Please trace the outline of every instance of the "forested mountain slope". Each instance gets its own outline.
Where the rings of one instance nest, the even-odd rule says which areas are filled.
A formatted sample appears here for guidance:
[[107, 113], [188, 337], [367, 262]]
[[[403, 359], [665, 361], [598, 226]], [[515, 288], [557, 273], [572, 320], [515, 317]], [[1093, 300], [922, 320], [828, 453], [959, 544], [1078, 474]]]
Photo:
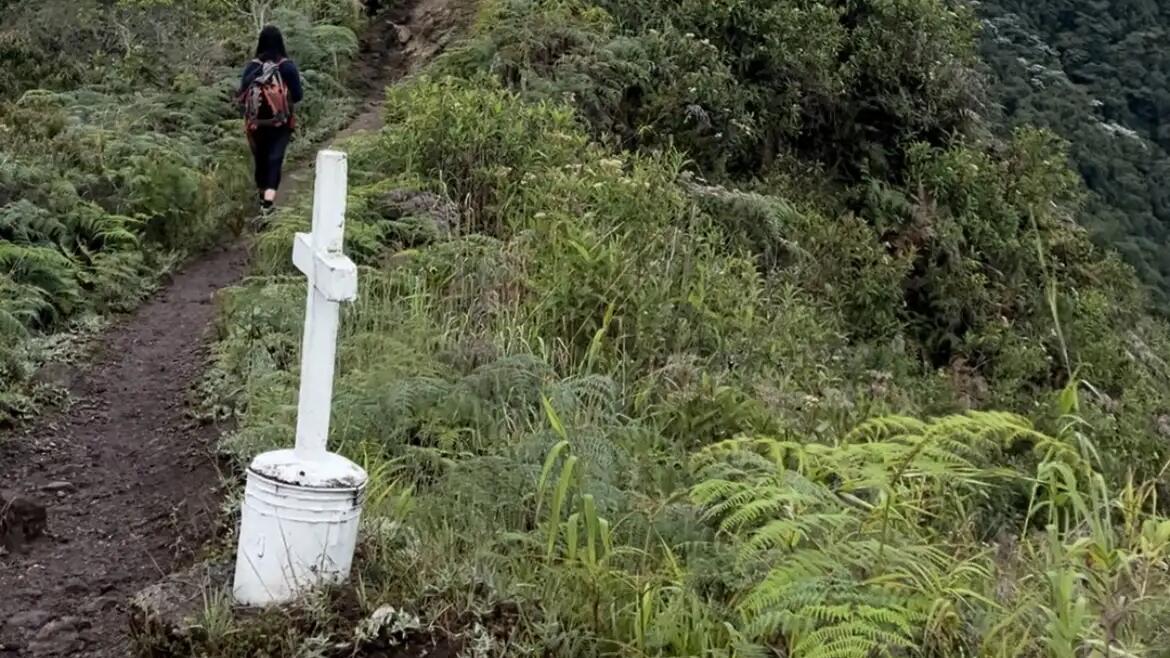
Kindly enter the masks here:
[[1091, 229], [1098, 242], [1119, 249], [1147, 286], [1158, 309], [1170, 310], [1170, 48], [1170, 4], [1153, 0], [1130, 0], [1122, 2], [1063, 0], [987, 0], [978, 4], [984, 27], [981, 51], [992, 73], [991, 98], [1002, 114], [997, 118], [1010, 127], [1029, 124], [1052, 129], [1069, 142], [1072, 158], [1089, 191], [1080, 221]]

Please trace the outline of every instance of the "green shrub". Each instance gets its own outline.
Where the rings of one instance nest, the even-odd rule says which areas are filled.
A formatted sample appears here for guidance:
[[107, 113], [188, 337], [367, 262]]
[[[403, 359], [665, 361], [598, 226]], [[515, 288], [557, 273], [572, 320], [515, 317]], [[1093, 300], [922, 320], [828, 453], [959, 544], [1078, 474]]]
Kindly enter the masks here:
[[407, 172], [432, 180], [441, 190], [465, 208], [465, 231], [499, 233], [509, 228], [502, 223], [502, 213], [518, 191], [529, 169], [567, 164], [588, 148], [568, 109], [554, 104], [529, 105], [519, 102], [515, 95], [498, 87], [468, 84], [448, 77], [434, 80], [424, 77], [406, 85], [399, 85], [388, 90], [385, 121], [392, 129], [381, 132], [378, 142], [354, 153], [359, 168], [385, 176]]
[[519, 0], [489, 5], [481, 22], [486, 26], [474, 40], [439, 61], [437, 69], [468, 73], [488, 69], [510, 88], [529, 100], [557, 99], [573, 105], [596, 138], [630, 148], [679, 147], [709, 170], [719, 171], [753, 136], [755, 120], [745, 107], [747, 91], [738, 85], [718, 50], [710, 42], [669, 27], [637, 35], [620, 34], [606, 13], [579, 3], [550, 3]]

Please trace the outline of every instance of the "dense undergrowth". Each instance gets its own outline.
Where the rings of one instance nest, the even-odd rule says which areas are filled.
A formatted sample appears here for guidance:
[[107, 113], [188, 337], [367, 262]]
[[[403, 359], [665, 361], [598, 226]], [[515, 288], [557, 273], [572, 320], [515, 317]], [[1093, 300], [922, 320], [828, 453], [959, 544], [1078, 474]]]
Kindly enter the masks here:
[[[331, 444], [371, 472], [353, 590], [364, 624], [326, 605], [317, 617], [250, 633], [213, 601], [192, 652], [209, 655], [363, 655], [451, 632], [468, 656], [1153, 656], [1167, 651], [1169, 521], [1159, 503], [1170, 423], [1167, 327], [1145, 316], [1134, 275], [1114, 257], [1095, 249], [1075, 222], [1080, 192], [1054, 139], [1030, 129], [998, 142], [981, 126], [970, 17], [940, 0], [798, 1], [497, 0], [487, 3], [468, 42], [388, 94], [385, 130], [352, 143], [347, 252], [362, 266], [360, 299], [344, 314]], [[283, 213], [260, 239], [256, 277], [225, 295], [217, 363], [207, 382], [219, 412], [239, 414], [240, 427], [222, 446], [239, 463], [293, 439], [304, 284], [287, 262], [293, 233], [309, 222], [305, 208]]]
[[[28, 385], [28, 378], [59, 342], [42, 337], [92, 323], [97, 317], [134, 308], [174, 262], [238, 230], [254, 204], [246, 145], [232, 101], [241, 65], [250, 55], [255, 19], [215, 1], [179, 3], [143, 1], [115, 3], [88, 1], [7, 4], [0, 12], [0, 48], [5, 62], [0, 78], [0, 316], [0, 426], [34, 412], [38, 398], [53, 392]], [[335, 130], [353, 107], [344, 87], [346, 62], [357, 50], [355, 10], [344, 1], [288, 1], [273, 9], [272, 18], [287, 28], [290, 47], [304, 68], [310, 99], [300, 108], [305, 142]]]

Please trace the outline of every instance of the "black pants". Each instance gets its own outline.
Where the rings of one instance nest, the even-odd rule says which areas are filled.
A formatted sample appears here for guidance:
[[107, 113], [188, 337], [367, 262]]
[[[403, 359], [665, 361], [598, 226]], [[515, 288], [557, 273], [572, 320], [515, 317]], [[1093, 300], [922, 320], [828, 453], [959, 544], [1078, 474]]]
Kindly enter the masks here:
[[262, 127], [249, 134], [249, 143], [253, 154], [255, 166], [255, 183], [258, 190], [279, 189], [281, 180], [283, 161], [292, 136], [292, 130], [286, 127]]

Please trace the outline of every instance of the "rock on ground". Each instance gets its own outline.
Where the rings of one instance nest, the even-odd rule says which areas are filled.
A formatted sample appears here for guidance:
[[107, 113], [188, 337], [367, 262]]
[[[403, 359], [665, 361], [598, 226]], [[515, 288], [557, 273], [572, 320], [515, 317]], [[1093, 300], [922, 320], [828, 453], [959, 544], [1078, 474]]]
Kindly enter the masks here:
[[387, 192], [376, 200], [376, 209], [385, 219], [393, 221], [409, 218], [425, 219], [430, 223], [436, 234], [442, 237], [449, 237], [459, 231], [461, 220], [461, 212], [459, 206], [448, 198], [433, 193], [406, 189], [396, 189]]
[[83, 649], [86, 644], [81, 635], [82, 631], [91, 625], [88, 621], [79, 617], [67, 616], [47, 623], [41, 627], [27, 647], [27, 652], [34, 656], [63, 656], [74, 655]]
[[44, 506], [33, 499], [13, 491], [0, 490], [0, 546], [12, 550], [43, 535], [47, 524], [47, 512]]
[[211, 599], [219, 594], [230, 591], [233, 565], [225, 561], [198, 564], [186, 570], [171, 575], [161, 581], [142, 590], [132, 598], [130, 603], [129, 622], [132, 635], [146, 640], [153, 646], [181, 647], [190, 644], [192, 633]]

